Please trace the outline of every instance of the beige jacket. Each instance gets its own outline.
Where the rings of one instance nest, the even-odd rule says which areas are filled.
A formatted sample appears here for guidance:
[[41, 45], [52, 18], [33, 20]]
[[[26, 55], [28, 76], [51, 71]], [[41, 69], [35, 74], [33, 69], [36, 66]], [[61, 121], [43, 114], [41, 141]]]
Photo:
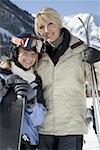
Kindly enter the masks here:
[[[44, 98], [46, 102], [46, 106], [48, 111], [47, 114], [45, 121], [41, 127], [40, 128], [40, 133], [44, 134], [55, 135], [60, 135], [79, 134], [83, 134], [87, 133], [87, 124], [85, 116], [86, 116], [86, 98], [85, 85], [86, 79], [84, 71], [84, 67], [86, 66], [87, 72], [89, 68], [89, 64], [85, 65], [82, 61], [83, 57], [83, 51], [85, 47], [83, 44], [73, 49], [69, 47], [65, 53], [60, 57], [59, 61], [55, 67], [53, 63], [46, 53], [44, 53], [44, 55], [40, 61], [39, 60], [38, 72], [41, 77], [43, 82], [43, 86]], [[78, 39], [72, 36], [71, 40], [70, 45], [72, 45], [77, 42], [78, 42]], [[87, 73], [89, 76], [88, 72]]]

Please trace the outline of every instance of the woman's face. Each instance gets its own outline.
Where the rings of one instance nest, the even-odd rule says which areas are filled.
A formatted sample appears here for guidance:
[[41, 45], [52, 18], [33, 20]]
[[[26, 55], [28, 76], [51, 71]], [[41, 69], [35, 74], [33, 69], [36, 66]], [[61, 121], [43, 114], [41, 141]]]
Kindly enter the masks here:
[[22, 49], [24, 48], [19, 48], [18, 62], [25, 68], [28, 69], [32, 67], [35, 63], [37, 58], [37, 54], [33, 51], [29, 51]]
[[38, 26], [38, 31], [41, 36], [47, 41], [50, 43], [55, 42], [60, 36], [60, 28], [58, 24], [56, 23], [51, 22], [41, 21]]

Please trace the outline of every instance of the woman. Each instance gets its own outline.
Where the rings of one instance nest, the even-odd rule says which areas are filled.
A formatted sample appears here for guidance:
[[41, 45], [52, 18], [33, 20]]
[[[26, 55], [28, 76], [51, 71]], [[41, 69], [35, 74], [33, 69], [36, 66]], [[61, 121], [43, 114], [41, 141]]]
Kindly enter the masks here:
[[[26, 99], [26, 104], [25, 108], [23, 125], [22, 132], [22, 137], [20, 150], [34, 150], [37, 148], [39, 140], [38, 137], [38, 129], [37, 127], [43, 123], [46, 113], [45, 104], [42, 93], [42, 85], [41, 78], [40, 78], [35, 70], [35, 68], [38, 58], [38, 52], [40, 49], [42, 45], [41, 41], [35, 36], [30, 34], [25, 33], [12, 38], [12, 44], [11, 48], [12, 54], [12, 60], [10, 60], [7, 56], [5, 61], [5, 59], [2, 59], [6, 57], [2, 57], [0, 63], [0, 69], [1, 67], [0, 74], [1, 81], [0, 88], [0, 94], [1, 108], [3, 108], [3, 107], [6, 103], [9, 104], [9, 109], [5, 109], [10, 111], [13, 104], [13, 101], [16, 101], [16, 97], [19, 97], [19, 95]], [[9, 142], [9, 138], [8, 140], [8, 144], [10, 143], [11, 139], [13, 143], [13, 140], [11, 136]], [[7, 144], [5, 139], [5, 147], [6, 145]], [[13, 149], [15, 148], [13, 147], [9, 147]], [[9, 144], [8, 147], [6, 147], [6, 150], [9, 146]], [[10, 112], [7, 113], [10, 114]]]
[[84, 49], [86, 49], [86, 45], [81, 41], [75, 37], [66, 29], [62, 27], [61, 17], [57, 11], [51, 8], [44, 8], [36, 14], [35, 21], [35, 28], [36, 34], [44, 39], [44, 51], [42, 57], [39, 61], [37, 70], [42, 79], [43, 85], [43, 93], [46, 103], [46, 107], [48, 111], [45, 120], [43, 124], [39, 129], [40, 137], [39, 149], [42, 150], [82, 150], [83, 142], [83, 134], [87, 134], [87, 123], [85, 115], [86, 115], [86, 98], [85, 85], [86, 79], [89, 74], [90, 65], [84, 62], [83, 63], [84, 53]]

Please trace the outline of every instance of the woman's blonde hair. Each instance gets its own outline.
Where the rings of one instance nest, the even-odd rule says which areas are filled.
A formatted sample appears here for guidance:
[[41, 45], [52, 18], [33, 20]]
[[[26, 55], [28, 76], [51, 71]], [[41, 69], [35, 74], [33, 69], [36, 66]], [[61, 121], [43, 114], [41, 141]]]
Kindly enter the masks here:
[[38, 27], [41, 22], [41, 20], [48, 22], [52, 21], [50, 22], [56, 22], [59, 26], [61, 29], [62, 25], [61, 17], [57, 11], [51, 8], [44, 8], [39, 12], [37, 13], [35, 19], [35, 23], [34, 28], [37, 35], [39, 36], [39, 32], [38, 34], [39, 30]]

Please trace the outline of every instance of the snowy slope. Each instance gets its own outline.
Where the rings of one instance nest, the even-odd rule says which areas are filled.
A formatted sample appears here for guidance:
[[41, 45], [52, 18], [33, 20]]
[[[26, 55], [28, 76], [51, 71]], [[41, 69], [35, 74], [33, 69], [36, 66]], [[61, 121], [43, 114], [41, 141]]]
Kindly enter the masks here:
[[[62, 18], [63, 22], [63, 26], [67, 28], [71, 33], [85, 42], [86, 42], [86, 36], [84, 28], [81, 22], [78, 18], [78, 17], [81, 18], [85, 25], [86, 25], [88, 18], [90, 14], [86, 13], [81, 13], [79, 14], [70, 16], [66, 16]], [[100, 51], [100, 26], [97, 26], [94, 21], [94, 16], [92, 15], [90, 19], [89, 26], [89, 34], [90, 42], [91, 46], [92, 46], [99, 49]]]

